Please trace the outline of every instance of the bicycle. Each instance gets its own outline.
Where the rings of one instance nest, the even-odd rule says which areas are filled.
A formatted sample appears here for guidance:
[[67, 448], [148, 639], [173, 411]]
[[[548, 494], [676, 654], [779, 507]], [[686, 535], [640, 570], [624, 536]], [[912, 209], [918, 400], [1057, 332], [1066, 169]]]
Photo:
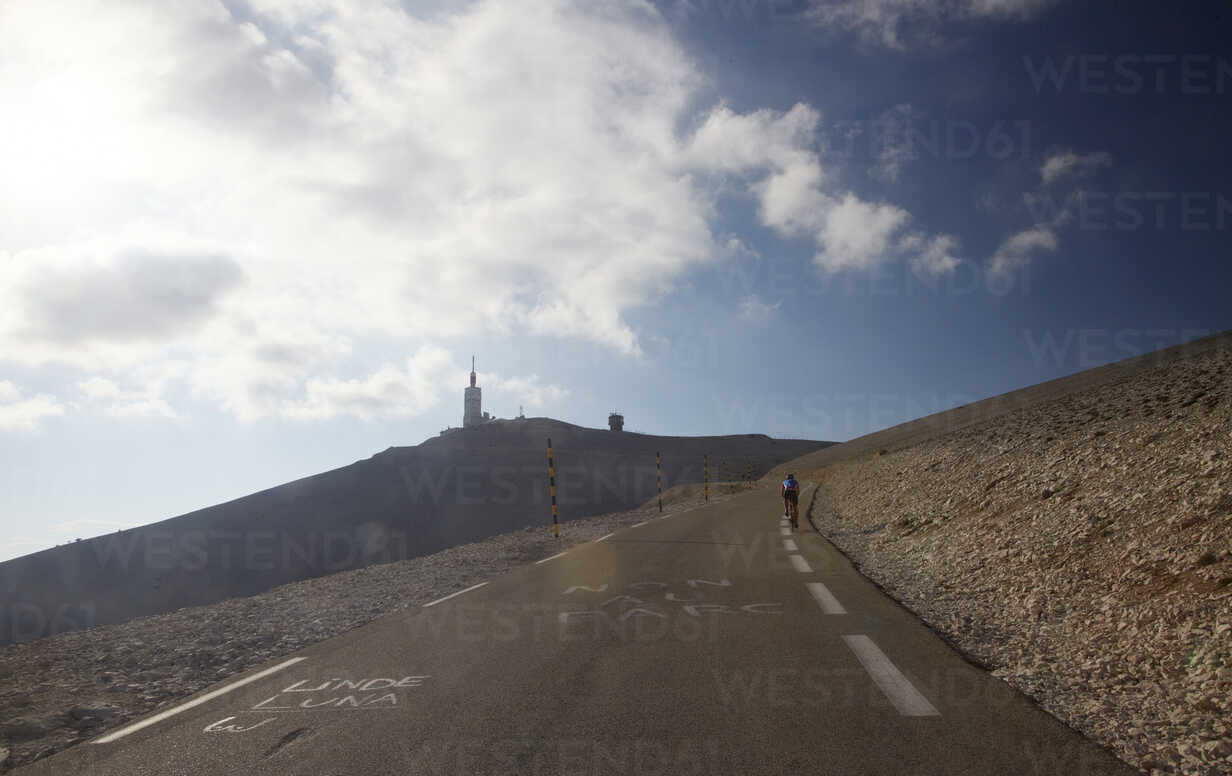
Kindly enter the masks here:
[[787, 514], [788, 519], [793, 532], [798, 531], [798, 500], [785, 497]]

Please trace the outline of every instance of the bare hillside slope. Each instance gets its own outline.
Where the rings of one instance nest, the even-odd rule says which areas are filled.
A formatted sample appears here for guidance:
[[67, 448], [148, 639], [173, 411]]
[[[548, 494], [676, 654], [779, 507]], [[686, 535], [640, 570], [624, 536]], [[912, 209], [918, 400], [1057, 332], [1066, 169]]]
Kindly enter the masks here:
[[647, 501], [656, 491], [655, 453], [661, 452], [665, 486], [702, 481], [702, 456], [710, 455], [712, 480], [724, 470], [760, 476], [772, 466], [831, 443], [774, 439], [758, 434], [711, 437], [671, 437], [585, 428], [544, 417], [494, 422], [445, 434], [413, 447], [396, 447], [350, 465], [147, 526], [47, 550], [0, 564], [0, 645], [253, 594], [302, 579], [420, 556], [550, 520], [545, 441], [551, 436], [555, 448], [557, 491], [562, 521], [631, 509]]
[[789, 464], [821, 486], [812, 513], [813, 522], [873, 578], [971, 656], [1038, 700], [1044, 707], [1149, 773], [1232, 774], [1232, 344], [1226, 335], [1035, 388], [984, 407], [1020, 405], [986, 419], [940, 421], [832, 448]]

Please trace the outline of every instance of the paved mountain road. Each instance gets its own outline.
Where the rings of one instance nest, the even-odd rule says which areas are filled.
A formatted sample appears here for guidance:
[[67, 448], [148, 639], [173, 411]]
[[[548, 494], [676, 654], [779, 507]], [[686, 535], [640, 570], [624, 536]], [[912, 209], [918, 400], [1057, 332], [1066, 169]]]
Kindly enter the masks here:
[[813, 532], [783, 535], [777, 498], [763, 490], [621, 531], [417, 610], [391, 615], [174, 705], [165, 712], [22, 769], [22, 775], [160, 776], [234, 773], [321, 776], [353, 774], [953, 774], [1129, 774], [1136, 773], [964, 659], [852, 569], [840, 554]]

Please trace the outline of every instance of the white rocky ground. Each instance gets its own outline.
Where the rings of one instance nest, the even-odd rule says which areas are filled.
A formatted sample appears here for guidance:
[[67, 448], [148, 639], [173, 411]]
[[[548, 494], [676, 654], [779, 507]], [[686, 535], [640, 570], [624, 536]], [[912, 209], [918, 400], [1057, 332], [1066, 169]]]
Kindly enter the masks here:
[[811, 514], [814, 523], [856, 562], [860, 569], [964, 651], [1062, 719], [1148, 773], [1232, 774], [1232, 350], [1222, 349], [1031, 407], [899, 450], [871, 454], [801, 474], [823, 486]]
[[[648, 505], [638, 510], [561, 523], [561, 539], [553, 539], [549, 528], [526, 529], [414, 559], [348, 571], [282, 586], [258, 595], [14, 645], [0, 650], [0, 773], [87, 740], [228, 677], [399, 610], [418, 605], [656, 515], [658, 508]], [[683, 486], [664, 493], [664, 513], [684, 511], [702, 505], [700, 486]], [[746, 486], [711, 484], [711, 501], [719, 501]]]

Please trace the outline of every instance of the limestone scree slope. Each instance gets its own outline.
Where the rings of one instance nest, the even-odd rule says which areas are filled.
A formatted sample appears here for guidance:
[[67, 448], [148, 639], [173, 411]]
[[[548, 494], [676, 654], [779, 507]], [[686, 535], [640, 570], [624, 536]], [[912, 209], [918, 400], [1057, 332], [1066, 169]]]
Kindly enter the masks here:
[[835, 446], [794, 464], [800, 474], [821, 484], [811, 520], [867, 574], [967, 654], [1037, 700], [1043, 707], [1148, 773], [1232, 774], [1232, 348], [1226, 335], [1191, 348], [1100, 370], [1065, 384], [1081, 390], [1039, 389], [1035, 401], [1003, 402], [1005, 413], [964, 423], [934, 423], [937, 433], [919, 440], [883, 432], [880, 445]]

